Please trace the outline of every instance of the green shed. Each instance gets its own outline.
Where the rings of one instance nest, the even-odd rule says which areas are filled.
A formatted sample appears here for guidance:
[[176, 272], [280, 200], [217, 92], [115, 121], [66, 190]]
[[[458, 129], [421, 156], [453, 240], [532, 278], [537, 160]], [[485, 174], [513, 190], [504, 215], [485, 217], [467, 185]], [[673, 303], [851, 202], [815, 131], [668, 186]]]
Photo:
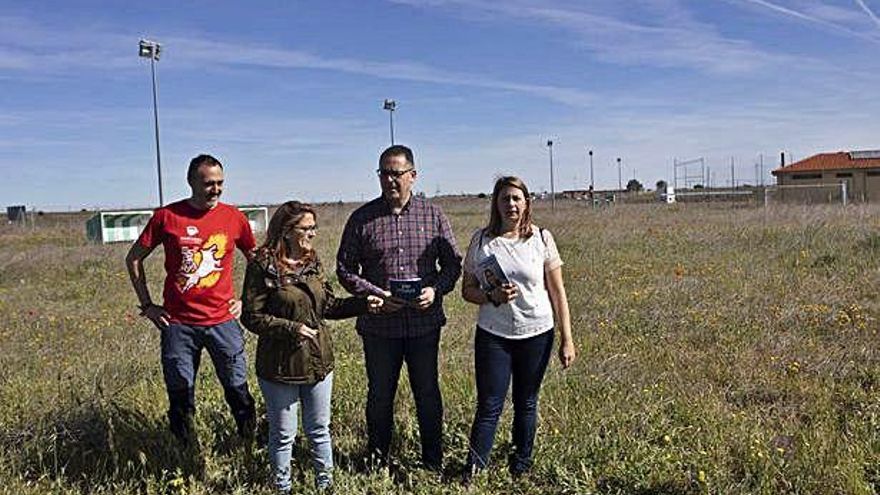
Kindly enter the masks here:
[[132, 242], [136, 240], [153, 214], [153, 210], [142, 210], [138, 211], [122, 211], [98, 212], [86, 222], [87, 236], [89, 240], [102, 243], [121, 242]]

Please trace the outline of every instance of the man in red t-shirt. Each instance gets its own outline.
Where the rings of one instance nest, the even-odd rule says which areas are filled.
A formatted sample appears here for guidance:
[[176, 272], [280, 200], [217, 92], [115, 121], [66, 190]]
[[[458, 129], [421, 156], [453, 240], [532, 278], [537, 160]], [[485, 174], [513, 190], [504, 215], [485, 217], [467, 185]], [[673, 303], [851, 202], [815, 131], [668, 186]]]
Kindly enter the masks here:
[[[191, 424], [195, 409], [194, 386], [203, 347], [207, 348], [241, 436], [251, 438], [254, 426], [254, 401], [248, 389], [243, 333], [236, 319], [241, 314], [241, 302], [233, 297], [233, 263], [236, 246], [249, 258], [256, 244], [251, 228], [245, 216], [233, 206], [218, 202], [224, 183], [223, 166], [217, 159], [209, 155], [199, 155], [190, 162], [187, 179], [192, 191], [191, 197], [157, 209], [139, 238], [131, 247], [126, 260], [131, 281], [140, 303], [141, 315], [149, 319], [161, 332], [161, 358], [169, 405], [168, 416], [172, 432], [186, 444], [192, 438]], [[162, 305], [154, 304], [146, 282], [143, 260], [161, 243], [164, 249], [166, 274]]]

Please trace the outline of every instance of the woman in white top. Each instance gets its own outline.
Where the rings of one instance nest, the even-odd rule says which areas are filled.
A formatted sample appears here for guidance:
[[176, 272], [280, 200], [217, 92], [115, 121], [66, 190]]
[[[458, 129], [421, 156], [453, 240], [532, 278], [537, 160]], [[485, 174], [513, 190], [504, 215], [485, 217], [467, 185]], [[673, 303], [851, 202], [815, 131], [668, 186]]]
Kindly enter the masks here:
[[498, 421], [511, 380], [514, 411], [512, 439], [514, 450], [509, 461], [509, 469], [514, 476], [521, 475], [531, 467], [531, 458], [536, 428], [538, 392], [552, 351], [555, 325], [560, 335], [558, 355], [564, 369], [569, 367], [575, 359], [576, 352], [571, 333], [569, 310], [562, 275], [562, 262], [551, 233], [531, 223], [531, 199], [526, 185], [518, 177], [502, 177], [495, 182], [489, 225], [475, 232], [470, 243], [464, 265], [462, 295], [465, 300], [480, 306], [475, 342], [475, 371], [477, 391], [477, 409], [470, 435], [470, 448], [466, 463], [466, 478], [487, 465]]

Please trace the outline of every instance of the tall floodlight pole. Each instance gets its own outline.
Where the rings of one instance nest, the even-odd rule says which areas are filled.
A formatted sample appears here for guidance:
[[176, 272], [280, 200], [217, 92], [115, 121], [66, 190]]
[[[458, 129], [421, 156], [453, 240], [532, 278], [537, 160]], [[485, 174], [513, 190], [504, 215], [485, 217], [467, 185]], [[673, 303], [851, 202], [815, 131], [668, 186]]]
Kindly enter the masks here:
[[160, 207], [164, 205], [163, 188], [162, 183], [161, 160], [158, 116], [157, 97], [157, 84], [155, 64], [159, 59], [162, 47], [158, 42], [143, 39], [139, 41], [139, 57], [150, 58], [150, 63], [152, 79], [152, 90], [155, 138], [156, 150], [156, 157], [158, 180], [159, 204]]
[[594, 190], [594, 177], [593, 156], [593, 150], [589, 150], [588, 152], [590, 165], [590, 186], [591, 190]]
[[551, 198], [551, 209], [555, 212], [555, 190], [554, 177], [553, 154], [553, 143], [552, 139], [547, 141], [547, 146], [549, 150], [550, 174]]
[[731, 177], [731, 189], [735, 189], [736, 187], [735, 172], [734, 157], [731, 157], [730, 165]]
[[764, 184], [764, 168], [763, 153], [761, 153], [759, 157], [760, 169], [760, 184], [763, 188]]
[[619, 191], [623, 191], [622, 182], [622, 180], [621, 157], [617, 157], [616, 162], [617, 160], [618, 174], [618, 189]]
[[392, 99], [384, 99], [383, 109], [388, 111], [389, 113], [390, 131], [391, 145], [394, 145], [394, 133], [393, 114], [396, 109], [396, 101]]

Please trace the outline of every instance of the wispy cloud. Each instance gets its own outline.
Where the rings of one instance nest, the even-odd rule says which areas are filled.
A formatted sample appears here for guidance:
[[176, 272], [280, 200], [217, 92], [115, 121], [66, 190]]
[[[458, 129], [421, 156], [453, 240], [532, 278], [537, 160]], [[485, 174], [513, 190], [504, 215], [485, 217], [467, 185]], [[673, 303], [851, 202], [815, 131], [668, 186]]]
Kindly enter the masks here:
[[677, 1], [641, 0], [643, 10], [651, 10], [652, 24], [633, 14], [637, 21], [623, 19], [620, 15], [615, 16], [597, 13], [581, 8], [559, 6], [546, 2], [524, 1], [490, 2], [479, 0], [389, 0], [396, 3], [427, 8], [454, 7], [480, 13], [480, 20], [486, 14], [547, 24], [564, 29], [577, 37], [575, 42], [595, 54], [600, 60], [618, 64], [670, 68], [684, 68], [705, 73], [723, 75], [756, 73], [763, 69], [777, 65], [803, 61], [789, 55], [767, 52], [749, 41], [722, 36], [714, 26], [698, 21]]
[[381, 78], [504, 90], [527, 94], [575, 106], [586, 106], [595, 101], [595, 95], [580, 89], [549, 85], [528, 84], [509, 81], [438, 68], [416, 62], [392, 62], [344, 58], [329, 58], [301, 50], [249, 44], [222, 42], [189, 38], [167, 38], [169, 45], [173, 45], [179, 57], [200, 63], [223, 64], [231, 66], [256, 66], [276, 68], [326, 70]]
[[860, 7], [870, 18], [879, 28], [880, 26], [880, 20], [877, 16], [868, 6], [863, 0], [855, 0]]
[[812, 22], [825, 24], [831, 27], [838, 27], [835, 25], [824, 21], [820, 19], [792, 9], [764, 0], [743, 0], [775, 11], [779, 13], [798, 18], [804, 20]]
[[[880, 38], [876, 34], [854, 29], [850, 27], [839, 23], [842, 20], [851, 17], [846, 15], [842, 14], [842, 9], [820, 4], [813, 6], [812, 10], [808, 12], [787, 7], [778, 3], [771, 2], [767, 0], [741, 0], [744, 2], [759, 6], [787, 16], [818, 25], [832, 31], [861, 39], [876, 44], [880, 44]], [[860, 4], [864, 5], [861, 0], [855, 0]]]
[[[380, 79], [413, 81], [455, 86], [493, 89], [526, 94], [572, 106], [586, 106], [596, 101], [594, 95], [582, 89], [552, 85], [522, 83], [436, 67], [413, 61], [390, 61], [327, 57], [299, 49], [242, 42], [215, 41], [207, 37], [161, 36], [163, 43], [174, 52], [174, 62], [164, 62], [165, 70], [225, 66], [322, 70], [367, 76]], [[117, 71], [125, 68], [138, 69], [138, 61], [132, 54], [134, 35], [97, 30], [60, 32], [19, 18], [0, 17], [0, 77], [13, 73], [37, 75], [68, 73], [86, 70]]]
[[57, 74], [96, 69], [109, 71], [137, 67], [138, 61], [133, 55], [135, 34], [115, 33], [80, 25], [62, 29], [53, 28], [22, 17], [0, 16], [0, 77], [13, 73], [17, 75], [25, 74], [34, 75]]

